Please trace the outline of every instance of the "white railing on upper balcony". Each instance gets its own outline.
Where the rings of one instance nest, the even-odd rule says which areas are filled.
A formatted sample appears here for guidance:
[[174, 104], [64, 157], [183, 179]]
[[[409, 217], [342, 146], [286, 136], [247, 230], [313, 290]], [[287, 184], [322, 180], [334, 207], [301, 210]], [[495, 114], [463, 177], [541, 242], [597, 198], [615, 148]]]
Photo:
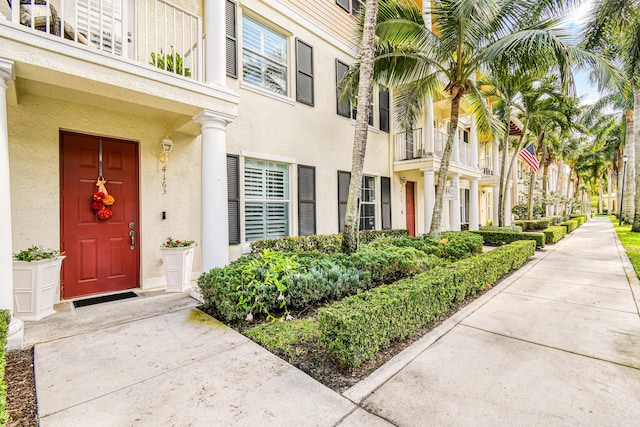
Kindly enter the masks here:
[[448, 133], [443, 132], [436, 129], [434, 132], [434, 153], [436, 157], [442, 158], [443, 153], [448, 139]]
[[11, 21], [41, 31], [91, 47], [108, 53], [137, 61], [173, 73], [198, 80], [203, 80], [203, 30], [201, 17], [163, 0], [12, 0]]
[[425, 153], [423, 148], [422, 131], [421, 127], [410, 131], [400, 132], [395, 135], [396, 139], [396, 160], [399, 161], [421, 158], [425, 156]]
[[459, 162], [464, 165], [474, 167], [478, 165], [474, 165], [473, 152], [473, 148], [471, 144], [459, 141], [458, 146], [459, 144]]

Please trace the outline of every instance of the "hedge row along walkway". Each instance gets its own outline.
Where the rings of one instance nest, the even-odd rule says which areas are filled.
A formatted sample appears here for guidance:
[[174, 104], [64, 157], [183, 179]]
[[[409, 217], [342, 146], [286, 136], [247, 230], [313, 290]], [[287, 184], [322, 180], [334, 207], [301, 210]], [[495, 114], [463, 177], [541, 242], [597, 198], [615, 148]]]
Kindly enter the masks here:
[[609, 218], [593, 218], [561, 241], [540, 251], [525, 266], [383, 366], [372, 375], [340, 396], [239, 334], [193, 309], [196, 303], [185, 295], [163, 295], [81, 308], [60, 313], [26, 328], [26, 341], [36, 342], [36, 381], [42, 426], [203, 425], [318, 426], [529, 425], [636, 425], [640, 417], [640, 317], [638, 311], [640, 288], [622, 248], [617, 245]]

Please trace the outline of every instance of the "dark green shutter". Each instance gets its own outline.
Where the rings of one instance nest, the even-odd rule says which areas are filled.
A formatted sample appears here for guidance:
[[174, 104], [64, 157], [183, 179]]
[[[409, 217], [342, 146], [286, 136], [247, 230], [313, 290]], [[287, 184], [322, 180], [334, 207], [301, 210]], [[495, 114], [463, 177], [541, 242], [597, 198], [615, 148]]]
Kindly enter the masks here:
[[339, 230], [340, 233], [343, 232], [348, 198], [349, 192], [350, 176], [350, 172], [338, 171], [338, 208]]
[[301, 236], [316, 235], [316, 206], [315, 167], [310, 166], [298, 165], [298, 234]]
[[304, 42], [296, 38], [296, 101], [312, 106], [314, 105], [314, 87], [313, 64], [313, 48]]
[[227, 155], [227, 174], [228, 196], [228, 213], [229, 243], [232, 244], [238, 244], [241, 242], [240, 237], [240, 188], [239, 181], [239, 156], [235, 155]]
[[385, 132], [389, 132], [390, 128], [390, 122], [389, 91], [388, 89], [380, 88], [379, 93], [379, 129]]
[[390, 195], [391, 187], [391, 179], [388, 177], [381, 177], [381, 203], [382, 225], [382, 229], [391, 229], [391, 193]]
[[235, 2], [228, 0], [226, 2], [226, 73], [228, 77], [238, 78], [237, 65], [237, 31], [236, 8]]

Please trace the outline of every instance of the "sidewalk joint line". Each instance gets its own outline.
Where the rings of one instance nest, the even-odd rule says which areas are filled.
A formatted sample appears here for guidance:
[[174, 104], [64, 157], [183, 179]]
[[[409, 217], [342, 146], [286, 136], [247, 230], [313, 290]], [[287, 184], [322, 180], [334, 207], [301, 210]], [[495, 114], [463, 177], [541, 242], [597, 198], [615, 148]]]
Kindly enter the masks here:
[[539, 299], [542, 300], [574, 305], [589, 308], [607, 310], [620, 313], [635, 314], [635, 312], [616, 309], [607, 307], [595, 306], [590, 304], [567, 301], [555, 299], [547, 297], [525, 294], [512, 291], [506, 290], [503, 292], [513, 295], [535, 299]]

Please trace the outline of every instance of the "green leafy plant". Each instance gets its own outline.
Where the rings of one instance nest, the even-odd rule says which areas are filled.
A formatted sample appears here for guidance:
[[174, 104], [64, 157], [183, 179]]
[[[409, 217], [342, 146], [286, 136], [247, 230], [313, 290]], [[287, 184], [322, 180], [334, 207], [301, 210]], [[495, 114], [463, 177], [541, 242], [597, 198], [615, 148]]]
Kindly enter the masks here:
[[6, 310], [0, 310], [0, 425], [4, 426], [8, 420], [8, 414], [6, 411], [6, 386], [5, 379], [6, 357], [6, 343], [9, 318], [9, 312]]
[[184, 74], [183, 71], [183, 59], [180, 54], [174, 53], [172, 48], [172, 54], [163, 54], [162, 50], [158, 53], [152, 52], [150, 64], [157, 66], [157, 68], [171, 72], [188, 77], [191, 77], [191, 73], [190, 68], [184, 68]]
[[48, 249], [44, 249], [39, 246], [33, 246], [29, 248], [21, 251], [17, 253], [13, 254], [15, 260], [28, 262], [37, 261], [56, 258], [64, 254], [58, 250]]
[[545, 238], [545, 243], [550, 244], [555, 244], [565, 236], [566, 232], [566, 228], [562, 226], [551, 226], [544, 230], [543, 231]]
[[471, 231], [481, 236], [485, 244], [490, 245], [502, 245], [521, 240], [531, 240], [535, 241], [537, 247], [542, 248], [545, 246], [545, 234], [541, 233], [530, 233], [499, 231], [478, 230], [479, 231]]
[[177, 239], [175, 241], [170, 235], [160, 247], [167, 248], [188, 247], [193, 246], [196, 244], [194, 240], [181, 240]]

